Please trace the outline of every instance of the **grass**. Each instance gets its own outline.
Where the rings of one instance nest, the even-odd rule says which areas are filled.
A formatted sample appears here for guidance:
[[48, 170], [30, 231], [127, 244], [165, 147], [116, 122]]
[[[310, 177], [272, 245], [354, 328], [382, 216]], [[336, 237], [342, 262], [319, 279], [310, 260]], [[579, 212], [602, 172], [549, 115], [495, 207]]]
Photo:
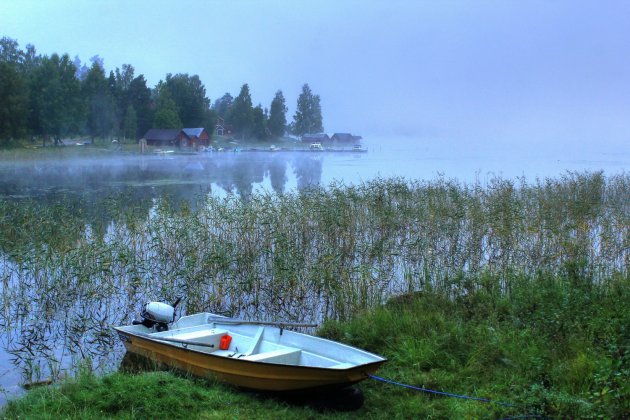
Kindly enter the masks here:
[[[102, 377], [86, 374], [57, 386], [37, 389], [21, 399], [9, 403], [2, 415], [9, 418], [180, 418], [310, 418], [329, 417], [406, 418], [503, 417], [529, 415], [569, 418], [618, 418], [630, 411], [630, 389], [627, 379], [630, 368], [627, 328], [630, 323], [630, 283], [627, 278], [611, 281], [605, 290], [574, 287], [574, 278], [516, 279], [511, 295], [500, 295], [482, 288], [473, 294], [456, 299], [434, 292], [422, 292], [398, 296], [380, 307], [360, 313], [348, 322], [327, 321], [319, 331], [320, 335], [381, 353], [390, 360], [377, 375], [414, 386], [484, 398], [507, 403], [513, 406], [436, 396], [370, 380], [360, 384], [367, 402], [356, 412], [320, 412], [314, 407], [290, 404], [284, 401], [242, 392], [215, 383], [164, 372], [152, 372], [139, 374], [117, 373]], [[488, 283], [493, 279], [485, 278], [470, 281]]]
[[[34, 391], [24, 399], [9, 403], [2, 415], [8, 418], [54, 419], [65, 418], [95, 419], [110, 418], [124, 419], [165, 418], [179, 419], [228, 417], [237, 418], [292, 417], [290, 407], [278, 404], [271, 400], [257, 399], [216, 384], [208, 386], [208, 382], [197, 379], [182, 377], [166, 372], [150, 372], [137, 375], [117, 373], [99, 378], [90, 374], [85, 374], [59, 387], [51, 387]], [[312, 411], [309, 417], [314, 417]]]
[[[625, 379], [630, 371], [629, 339], [626, 330], [630, 317], [626, 309], [630, 303], [630, 283], [627, 278], [611, 281], [607, 290], [574, 287], [575, 278], [515, 279], [510, 295], [500, 295], [481, 289], [473, 294], [454, 299], [435, 293], [422, 293], [395, 298], [383, 307], [356, 317], [348, 323], [329, 322], [320, 333], [330, 337], [347, 341], [354, 345], [382, 350], [392, 361], [379, 373], [383, 376], [402, 382], [455, 393], [480, 396], [516, 404], [515, 409], [463, 401], [454, 402], [420, 396], [426, 402], [419, 416], [439, 416], [447, 410], [457, 410], [471, 417], [503, 417], [526, 413], [563, 418], [618, 417], [630, 411], [630, 387]], [[415, 409], [409, 392], [398, 392], [381, 397], [380, 384], [370, 383], [367, 398], [381, 400], [383, 409], [387, 400], [399, 415], [411, 415]], [[491, 279], [470, 279], [476, 283], [488, 283]], [[458, 416], [458, 411], [452, 411], [446, 417]]]

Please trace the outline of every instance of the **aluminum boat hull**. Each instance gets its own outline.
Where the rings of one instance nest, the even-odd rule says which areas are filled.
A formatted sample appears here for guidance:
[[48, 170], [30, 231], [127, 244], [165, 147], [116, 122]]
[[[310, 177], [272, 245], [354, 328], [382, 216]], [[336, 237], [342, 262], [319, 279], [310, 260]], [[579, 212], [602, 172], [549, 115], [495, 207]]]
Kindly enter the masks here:
[[[188, 372], [200, 377], [211, 377], [236, 386], [259, 391], [295, 391], [313, 389], [341, 388], [360, 382], [375, 372], [387, 360], [380, 356], [337, 342], [287, 330], [281, 327], [233, 323], [234, 320], [207, 313], [203, 313], [181, 318], [165, 332], [159, 332], [141, 325], [124, 326], [115, 328], [128, 351]], [[229, 335], [232, 341], [227, 349], [220, 348], [221, 337]]]

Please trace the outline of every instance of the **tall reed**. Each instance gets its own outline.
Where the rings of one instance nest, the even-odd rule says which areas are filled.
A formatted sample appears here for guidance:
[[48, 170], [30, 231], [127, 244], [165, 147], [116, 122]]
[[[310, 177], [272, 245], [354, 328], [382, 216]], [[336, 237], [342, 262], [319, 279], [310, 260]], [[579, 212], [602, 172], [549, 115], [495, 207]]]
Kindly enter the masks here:
[[[0, 202], [2, 231], [0, 244], [6, 253], [0, 260], [0, 335], [17, 360], [31, 376], [40, 371], [32, 367], [32, 355], [43, 355], [54, 362], [48, 371], [71, 360], [90, 358], [97, 364], [110, 362], [114, 337], [109, 326], [130, 322], [143, 301], [185, 299], [185, 312], [206, 310], [234, 315], [298, 321], [320, 321], [327, 318], [346, 319], [361, 310], [371, 308], [400, 293], [432, 289], [455, 299], [485, 287], [508, 294], [514, 281], [546, 275], [568, 277], [577, 285], [587, 284], [605, 288], [613, 278], [628, 278], [630, 265], [630, 178], [625, 174], [606, 177], [601, 173], [568, 173], [560, 178], [534, 181], [493, 179], [486, 186], [463, 184], [453, 180], [411, 181], [400, 179], [380, 179], [353, 186], [337, 184], [301, 192], [278, 194], [253, 193], [246, 201], [232, 194], [225, 197], [200, 196], [196, 203], [172, 203], [166, 197], [157, 198], [148, 214], [129, 208], [127, 199], [110, 201], [107, 212], [114, 220], [95, 231], [96, 222], [83, 225], [64, 208], [37, 208]], [[65, 214], [59, 223], [48, 220], [59, 214]]]

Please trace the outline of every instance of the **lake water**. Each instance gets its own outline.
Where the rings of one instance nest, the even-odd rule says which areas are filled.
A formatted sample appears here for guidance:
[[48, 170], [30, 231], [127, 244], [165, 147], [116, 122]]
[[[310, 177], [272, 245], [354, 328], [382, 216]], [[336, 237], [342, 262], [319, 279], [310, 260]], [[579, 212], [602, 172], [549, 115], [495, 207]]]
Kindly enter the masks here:
[[441, 176], [467, 183], [482, 182], [497, 177], [512, 179], [523, 177], [530, 182], [537, 178], [558, 177], [570, 171], [603, 171], [605, 175], [622, 173], [630, 169], [630, 146], [604, 151], [590, 151], [573, 148], [551, 152], [540, 149], [521, 151], [499, 150], [487, 147], [469, 147], [438, 142], [423, 142], [406, 139], [383, 139], [379, 141], [363, 141], [368, 153], [298, 152], [219, 152], [190, 155], [121, 155], [96, 159], [82, 159], [55, 161], [0, 162], [0, 197], [11, 198], [58, 196], [62, 194], [89, 194], [104, 195], [118, 190], [145, 197], [167, 193], [178, 198], [190, 198], [199, 193], [222, 195], [232, 192], [245, 197], [257, 191], [285, 192], [298, 190], [315, 185], [326, 186], [333, 182], [354, 184], [380, 177], [403, 177], [410, 180], [430, 180]]
[[[316, 185], [326, 186], [334, 182], [353, 184], [378, 178], [401, 177], [411, 180], [432, 180], [439, 176], [467, 183], [484, 183], [495, 177], [514, 179], [521, 177], [532, 182], [537, 178], [558, 177], [570, 171], [603, 171], [605, 175], [624, 173], [630, 168], [630, 151], [628, 146], [612, 150], [590, 152], [576, 149], [560, 150], [552, 153], [542, 150], [523, 152], [458, 146], [436, 141], [429, 142], [395, 139], [382, 139], [378, 141], [366, 140], [363, 144], [368, 153], [298, 152], [219, 152], [190, 155], [116, 155], [95, 159], [82, 159], [55, 161], [48, 160], [17, 162], [0, 162], [0, 198], [7, 200], [18, 200], [29, 198], [44, 202], [62, 197], [69, 200], [80, 197], [77, 201], [89, 206], [96, 202], [95, 198], [115, 193], [125, 193], [134, 198], [152, 199], [166, 193], [176, 201], [192, 199], [199, 194], [213, 194], [222, 196], [232, 192], [244, 198], [256, 192], [290, 192]], [[15, 368], [16, 356], [8, 344], [8, 334], [0, 330], [0, 404], [6, 401], [6, 397], [20, 392], [18, 384], [23, 380], [19, 371]], [[0, 264], [13, 264], [4, 256], [0, 255]]]

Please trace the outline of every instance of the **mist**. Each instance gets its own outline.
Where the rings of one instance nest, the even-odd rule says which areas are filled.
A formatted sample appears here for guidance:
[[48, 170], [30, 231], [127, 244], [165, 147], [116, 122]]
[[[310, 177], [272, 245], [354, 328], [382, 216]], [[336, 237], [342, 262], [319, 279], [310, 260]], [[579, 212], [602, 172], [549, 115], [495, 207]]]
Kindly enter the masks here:
[[[570, 149], [585, 154], [599, 152], [627, 154], [630, 134], [630, 79], [630, 61], [625, 44], [630, 35], [626, 22], [630, 5], [617, 0], [600, 5], [567, 1], [545, 2], [421, 2], [413, 1], [375, 2], [343, 1], [294, 2], [279, 1], [220, 3], [141, 1], [126, 4], [124, 13], [113, 3], [54, 2], [7, 0], [1, 5], [0, 23], [6, 34], [25, 44], [34, 43], [42, 53], [65, 52], [85, 59], [99, 53], [108, 69], [130, 62], [153, 86], [168, 73], [199, 74], [212, 101], [229, 92], [236, 96], [242, 83], [249, 83], [254, 103], [267, 108], [276, 90], [282, 89], [289, 108], [287, 116], [290, 122], [301, 86], [306, 82], [321, 99], [325, 131], [330, 132], [351, 132], [370, 138], [391, 136], [411, 138], [420, 143], [442, 142], [476, 150], [503, 150], [526, 155], [546, 151], [557, 156]], [[186, 22], [191, 31], [182, 31], [178, 25], [163, 25], [156, 31], [155, 22]]]

